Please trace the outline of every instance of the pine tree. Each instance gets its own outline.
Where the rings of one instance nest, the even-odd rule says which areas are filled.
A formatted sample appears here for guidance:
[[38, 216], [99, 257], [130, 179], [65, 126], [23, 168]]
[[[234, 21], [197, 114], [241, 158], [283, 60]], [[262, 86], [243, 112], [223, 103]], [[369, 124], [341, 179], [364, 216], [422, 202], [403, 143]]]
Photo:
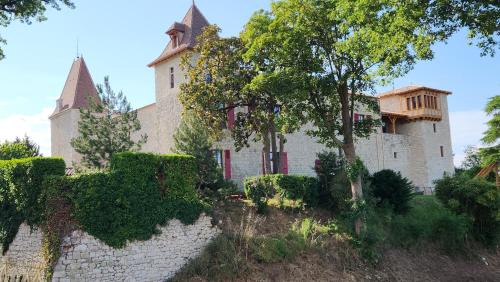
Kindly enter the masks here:
[[219, 168], [212, 149], [213, 145], [209, 132], [209, 131], [201, 120], [192, 113], [189, 112], [184, 114], [181, 123], [174, 136], [175, 149], [172, 150], [177, 153], [186, 154], [194, 156], [196, 159], [198, 174], [198, 188], [201, 189], [213, 187], [215, 183], [222, 179], [222, 173], [221, 168]]
[[130, 104], [127, 99], [121, 91], [117, 94], [112, 90], [109, 81], [109, 77], [104, 77], [104, 85], [97, 85], [97, 90], [101, 101], [94, 101], [90, 99], [88, 109], [80, 109], [80, 120], [78, 124], [79, 137], [72, 139], [71, 144], [75, 151], [82, 155], [82, 163], [85, 167], [92, 168], [103, 168], [107, 166], [113, 154], [120, 152], [131, 151], [138, 151], [147, 141], [147, 135], [141, 135], [137, 141], [132, 140], [132, 133], [139, 131], [141, 128], [140, 122], [137, 117], [137, 112], [132, 110]]
[[6, 141], [2, 144], [0, 144], [0, 160], [7, 160], [14, 159], [27, 158], [41, 156], [40, 151], [40, 147], [32, 140], [26, 135], [22, 140], [18, 137], [12, 142]]

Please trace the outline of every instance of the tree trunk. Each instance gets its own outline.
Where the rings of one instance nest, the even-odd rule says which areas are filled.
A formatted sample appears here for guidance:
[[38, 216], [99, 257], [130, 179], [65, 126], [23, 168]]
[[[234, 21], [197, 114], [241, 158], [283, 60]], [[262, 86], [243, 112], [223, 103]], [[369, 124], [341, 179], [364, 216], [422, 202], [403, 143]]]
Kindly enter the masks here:
[[282, 160], [281, 158], [284, 152], [285, 139], [284, 135], [280, 133], [278, 136], [279, 140], [279, 173], [284, 173], [282, 164]]
[[269, 132], [265, 132], [263, 135], [263, 153], [264, 169], [263, 174], [271, 174], [272, 172], [270, 156], [270, 145]]
[[[344, 140], [343, 149], [348, 166], [355, 164], [357, 158], [355, 150], [353, 134], [353, 118], [351, 115], [351, 106], [349, 102], [349, 93], [348, 89], [347, 84], [343, 84], [338, 90], [340, 97], [341, 106], [342, 124], [342, 128]], [[363, 199], [361, 175], [360, 174], [354, 179], [350, 179], [351, 185], [352, 197], [353, 201], [358, 201]], [[364, 227], [364, 218], [358, 218], [355, 222], [355, 231], [357, 235], [361, 234]]]
[[272, 155], [272, 170], [273, 174], [275, 174], [279, 173], [279, 159], [277, 146], [276, 137], [276, 132], [275, 127], [273, 123], [271, 123], [270, 128], [271, 147]]

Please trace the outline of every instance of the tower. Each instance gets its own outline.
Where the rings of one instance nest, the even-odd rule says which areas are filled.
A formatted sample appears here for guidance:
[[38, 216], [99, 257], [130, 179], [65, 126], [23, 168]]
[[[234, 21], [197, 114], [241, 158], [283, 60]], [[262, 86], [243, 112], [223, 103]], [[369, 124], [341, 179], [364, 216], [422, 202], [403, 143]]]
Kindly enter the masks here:
[[80, 109], [89, 107], [89, 96], [95, 101], [99, 101], [99, 97], [95, 86], [83, 57], [77, 57], [74, 61], [72, 65], [60, 97], [56, 102], [56, 107], [53, 113], [49, 118], [51, 123], [51, 155], [54, 157], [61, 157], [66, 161], [66, 166], [71, 167], [73, 163], [77, 163], [81, 160], [79, 154], [75, 152], [70, 143], [72, 139], [78, 136], [78, 122], [80, 118]]
[[182, 106], [177, 97], [179, 91], [179, 87], [185, 80], [185, 75], [180, 68], [181, 56], [187, 51], [193, 49], [196, 44], [196, 38], [201, 34], [203, 30], [209, 23], [197, 7], [193, 2], [193, 4], [181, 22], [174, 22], [165, 33], [171, 38], [169, 42], [164, 50], [158, 58], [147, 66], [154, 67], [155, 71], [156, 99], [158, 134], [158, 149], [160, 153], [168, 153], [174, 145], [173, 140], [173, 136], [180, 123], [181, 118]]

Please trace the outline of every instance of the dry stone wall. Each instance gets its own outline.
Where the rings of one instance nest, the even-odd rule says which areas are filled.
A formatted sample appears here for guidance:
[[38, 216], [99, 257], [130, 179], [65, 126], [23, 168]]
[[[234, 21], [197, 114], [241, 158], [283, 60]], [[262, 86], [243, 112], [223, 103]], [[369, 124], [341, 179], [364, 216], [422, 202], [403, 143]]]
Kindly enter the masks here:
[[[62, 254], [54, 270], [52, 281], [62, 282], [69, 281], [163, 281], [171, 277], [190, 260], [198, 256], [201, 252], [218, 233], [217, 227], [212, 226], [210, 217], [202, 215], [194, 225], [185, 225], [177, 220], [171, 220], [167, 226], [160, 228], [161, 234], [154, 236], [151, 240], [129, 243], [124, 249], [113, 249], [97, 239], [80, 230], [74, 231], [71, 235], [64, 238], [61, 246]], [[43, 259], [41, 255], [42, 232], [36, 231], [30, 233], [30, 228], [23, 224], [19, 232], [6, 255], [1, 257], [0, 264], [0, 282], [22, 277], [31, 281], [43, 281]]]

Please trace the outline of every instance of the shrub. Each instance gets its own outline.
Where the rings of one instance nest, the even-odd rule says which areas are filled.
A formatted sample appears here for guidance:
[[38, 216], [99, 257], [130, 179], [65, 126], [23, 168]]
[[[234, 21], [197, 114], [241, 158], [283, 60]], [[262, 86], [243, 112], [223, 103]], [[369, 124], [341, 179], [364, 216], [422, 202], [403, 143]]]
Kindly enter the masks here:
[[500, 192], [494, 184], [482, 179], [471, 179], [464, 175], [459, 175], [452, 177], [446, 177], [436, 182], [436, 196], [445, 206], [457, 214], [463, 214], [469, 216], [472, 220], [473, 234], [476, 239], [488, 245], [496, 244], [500, 238]]
[[142, 240], [147, 240], [159, 232], [156, 226], [165, 224], [171, 219], [176, 218], [185, 224], [190, 224], [197, 220], [200, 214], [206, 210], [206, 206], [199, 200], [195, 188], [195, 166], [193, 157], [181, 155], [166, 155], [162, 156], [150, 154], [128, 153], [120, 153], [113, 156], [110, 166], [111, 171], [86, 174], [65, 178], [66, 182], [58, 185], [70, 185], [72, 192], [69, 196], [73, 205], [72, 214], [83, 230], [100, 239], [110, 246], [117, 248], [125, 246], [127, 241]]
[[376, 200], [378, 205], [390, 205], [395, 213], [400, 214], [406, 213], [410, 207], [410, 200], [414, 197], [413, 186], [409, 180], [401, 176], [401, 172], [395, 172], [391, 170], [383, 170], [374, 174], [372, 178], [371, 189], [372, 195]]
[[467, 235], [470, 229], [470, 220], [466, 217], [462, 215], [456, 215], [441, 205], [434, 196], [417, 196], [411, 202], [411, 208], [407, 214], [396, 216], [393, 221], [391, 237], [392, 243], [399, 246], [408, 247], [417, 245], [423, 242], [431, 242], [436, 244], [446, 251], [459, 251], [463, 249], [466, 241]]
[[245, 195], [254, 202], [257, 207], [258, 211], [264, 211], [267, 204], [267, 200], [277, 195], [281, 203], [285, 200], [290, 200], [299, 201], [304, 204], [311, 206], [315, 206], [318, 198], [317, 193], [317, 181], [314, 177], [276, 174], [278, 175], [269, 175], [254, 177], [250, 177], [245, 179], [244, 187]]
[[5, 252], [17, 233], [20, 224], [25, 221], [32, 227], [42, 223], [45, 206], [40, 200], [42, 189], [44, 179], [51, 175], [64, 175], [65, 171], [65, 162], [61, 159], [35, 157], [37, 158], [17, 159], [5, 161], [0, 161], [0, 205], [1, 209], [0, 218], [0, 239]]
[[[349, 212], [352, 205], [351, 198], [352, 200], [351, 182], [345, 167], [345, 160], [332, 152], [324, 152], [318, 154], [319, 164], [315, 168], [319, 180], [318, 191], [318, 205], [331, 210], [337, 213]], [[370, 179], [370, 175], [367, 169], [363, 167], [361, 174], [363, 191], [368, 191], [371, 184]]]

